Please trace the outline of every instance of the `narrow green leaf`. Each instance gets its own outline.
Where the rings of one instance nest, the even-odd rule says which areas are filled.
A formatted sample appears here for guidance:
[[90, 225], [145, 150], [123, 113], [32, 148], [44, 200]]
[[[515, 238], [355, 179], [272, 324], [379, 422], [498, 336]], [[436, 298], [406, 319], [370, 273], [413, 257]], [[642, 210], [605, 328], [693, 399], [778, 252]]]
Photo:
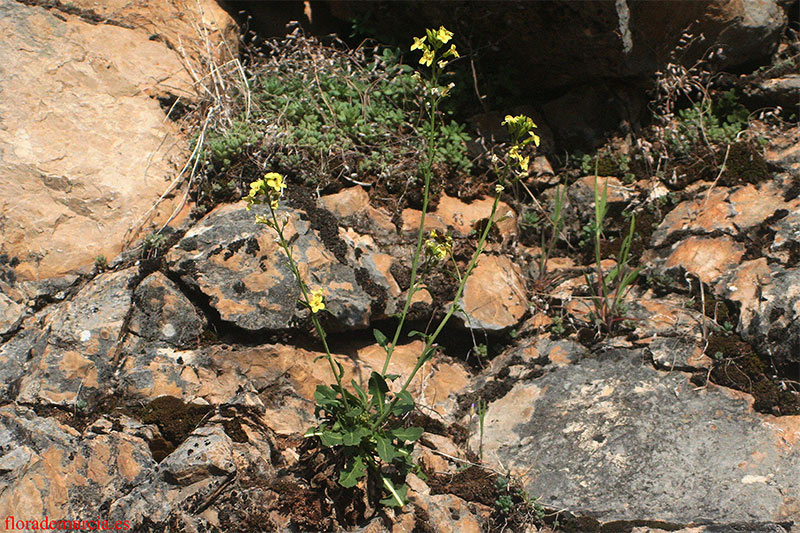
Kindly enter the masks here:
[[420, 438], [423, 433], [423, 428], [417, 427], [410, 427], [408, 428], [399, 428], [395, 429], [390, 432], [394, 437], [402, 441], [413, 442]]
[[373, 334], [378, 344], [382, 347], [386, 347], [388, 343], [388, 339], [387, 338], [381, 331], [377, 329], [373, 329]]
[[376, 441], [377, 445], [376, 446], [379, 456], [384, 462], [389, 463], [396, 457], [395, 448], [390, 440], [381, 436], [377, 436]]
[[377, 408], [382, 415], [385, 405], [385, 395], [388, 390], [388, 386], [382, 376], [376, 372], [373, 371], [370, 376], [368, 384], [369, 391], [372, 397], [371, 405]]
[[357, 455], [348, 466], [340, 472], [339, 484], [346, 488], [350, 488], [356, 485], [359, 479], [365, 476], [366, 472], [362, 457]]
[[351, 384], [356, 392], [363, 405], [368, 405], [368, 401], [366, 392], [363, 389], [355, 380], [351, 380]]

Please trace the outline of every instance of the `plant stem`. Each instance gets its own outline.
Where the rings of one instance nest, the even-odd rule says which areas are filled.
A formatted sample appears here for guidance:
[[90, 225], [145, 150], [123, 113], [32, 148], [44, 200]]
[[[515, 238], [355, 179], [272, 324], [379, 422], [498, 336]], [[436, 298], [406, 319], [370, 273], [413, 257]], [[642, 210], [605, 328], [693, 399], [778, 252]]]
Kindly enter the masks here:
[[[412, 260], [409, 289], [403, 309], [391, 343], [386, 347], [386, 357], [380, 375], [385, 376], [395, 348], [398, 342], [416, 290], [418, 269], [424, 238], [425, 220], [430, 199], [430, 183], [432, 175], [432, 167], [435, 148], [435, 137], [436, 115], [438, 107], [439, 98], [435, 96], [431, 100], [431, 105], [429, 113], [429, 129], [426, 161], [422, 168], [424, 180], [423, 197], [423, 202], [420, 221], [415, 250]], [[432, 74], [432, 86], [436, 88], [438, 81], [438, 68], [434, 67]]]
[[463, 275], [460, 283], [453, 300], [447, 313], [442, 319], [434, 333], [428, 336], [426, 344], [412, 371], [400, 390], [394, 397], [382, 415], [372, 424], [372, 430], [376, 430], [388, 416], [402, 393], [406, 390], [413, 380], [416, 374], [429, 357], [436, 339], [458, 307], [457, 303], [461, 297], [473, 269], [474, 269], [481, 254], [490, 230], [493, 226], [494, 217], [499, 203], [500, 195], [499, 193], [495, 196], [488, 222], [482, 233], [475, 251]]
[[[296, 262], [293, 257], [290, 244], [286, 240], [283, 233], [283, 226], [279, 225], [275, 211], [270, 204], [269, 206], [270, 212], [277, 235], [278, 233], [279, 244], [286, 254], [290, 268], [297, 281], [301, 291], [303, 299], [307, 306], [311, 308], [306, 285], [303, 280]], [[311, 320], [321, 340], [325, 352], [325, 356], [328, 361], [335, 379], [346, 408], [349, 408], [347, 398], [341, 381], [342, 377], [334, 361], [327, 342], [325, 332], [320, 323], [316, 314], [312, 312], [311, 316]]]

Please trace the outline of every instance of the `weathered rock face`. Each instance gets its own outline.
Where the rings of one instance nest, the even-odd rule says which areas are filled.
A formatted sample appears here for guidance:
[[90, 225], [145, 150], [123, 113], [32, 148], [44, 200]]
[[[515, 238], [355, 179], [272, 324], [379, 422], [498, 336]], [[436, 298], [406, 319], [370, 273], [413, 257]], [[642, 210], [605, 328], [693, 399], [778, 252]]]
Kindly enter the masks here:
[[467, 327], [492, 331], [499, 331], [513, 326], [518, 323], [528, 311], [525, 285], [519, 268], [506, 256], [483, 256], [465, 286], [464, 294], [461, 305], [467, 317], [460, 316]]
[[74, 298], [48, 316], [44, 321], [42, 327], [47, 334], [47, 343], [38, 357], [25, 363], [26, 371], [20, 382], [18, 401], [62, 405], [73, 405], [80, 399], [90, 398], [93, 393], [105, 388], [114, 370], [120, 341], [124, 338], [124, 328], [130, 309], [132, 298], [132, 287], [136, 274], [136, 269], [129, 269], [99, 276], [80, 290]]
[[[539, 495], [543, 506], [576, 510], [603, 523], [620, 520], [657, 520], [688, 525], [704, 519], [721, 524], [772, 522], [796, 519], [800, 456], [796, 444], [800, 434], [798, 417], [775, 418], [756, 414], [749, 407], [748, 396], [712, 386], [700, 390], [688, 382], [688, 375], [676, 371], [665, 373], [654, 370], [641, 350], [615, 350], [553, 370], [540, 378], [520, 381], [502, 398], [489, 405], [483, 447], [485, 457], [524, 476], [529, 493]], [[477, 449], [477, 437], [471, 444]]]
[[[139, 27], [141, 20], [155, 13], [177, 25], [175, 11], [183, 11], [184, 30], [193, 25], [231, 30], [230, 18], [208, 1], [204, 17], [198, 13], [195, 2], [158, 2], [135, 8], [129, 3], [59, 2], [52, 9], [6, 0], [0, 3], [0, 30], [3, 34], [0, 90], [4, 96], [0, 102], [0, 216], [5, 222], [0, 229], [0, 251], [16, 259], [15, 273], [24, 278], [48, 278], [90, 265], [99, 254], [110, 259], [154, 221], [163, 221], [172, 211], [176, 200], [166, 200], [153, 212], [149, 212], [187, 157], [184, 144], [156, 98], [170, 94], [186, 98], [192, 95], [191, 81], [178, 50], [170, 48], [151, 22]], [[177, 47], [179, 30], [163, 28]], [[209, 43], [218, 44], [220, 39], [212, 35]], [[211, 8], [218, 23], [211, 24]], [[87, 7], [100, 9], [97, 13], [86, 11]], [[193, 48], [185, 37], [186, 49]], [[40, 2], [49, 7], [55, 3]]]
[[[596, 145], [604, 132], [617, 129], [622, 122], [637, 122], [646, 105], [645, 90], [649, 76], [665, 66], [685, 31], [700, 39], [679, 55], [690, 66], [709, 50], [718, 50], [714, 62], [721, 67], [732, 67], [767, 58], [775, 49], [788, 19], [779, 1], [742, 2], [727, 0], [700, 2], [689, 0], [662, 2], [571, 2], [566, 0], [537, 3], [518, 1], [481, 3], [456, 1], [438, 2], [358, 2], [338, 0], [330, 2], [333, 14], [344, 20], [360, 20], [376, 34], [409, 43], [427, 27], [447, 26], [472, 49], [491, 50], [475, 63], [480, 83], [495, 85], [498, 78], [512, 72], [514, 86], [524, 94], [536, 94], [537, 102], [519, 102], [540, 106], [546, 122], [559, 142], [574, 146]], [[548, 101], [541, 100], [543, 94], [555, 95]]]
[[[296, 303], [300, 296], [299, 288], [272, 230], [254, 223], [253, 218], [257, 210], [247, 211], [243, 205], [230, 205], [217, 208], [188, 232], [166, 258], [171, 269], [178, 273], [187, 284], [192, 284], [209, 297], [211, 305], [218, 311], [222, 319], [245, 329], [254, 330], [266, 329], [275, 330], [287, 328], [298, 312]], [[328, 303], [326, 308], [344, 328], [366, 327], [370, 317], [370, 297], [361, 287], [352, 268], [340, 262], [306, 221], [302, 220], [297, 212], [282, 210], [279, 217], [289, 220], [284, 236], [293, 243], [295, 258], [304, 280], [312, 288], [323, 288]]]
[[134, 294], [133, 309], [128, 327], [130, 332], [152, 342], [164, 342], [179, 348], [188, 347], [197, 341], [200, 333], [205, 325], [205, 320], [197, 311], [192, 303], [162, 274], [157, 272], [152, 274], [139, 283]]

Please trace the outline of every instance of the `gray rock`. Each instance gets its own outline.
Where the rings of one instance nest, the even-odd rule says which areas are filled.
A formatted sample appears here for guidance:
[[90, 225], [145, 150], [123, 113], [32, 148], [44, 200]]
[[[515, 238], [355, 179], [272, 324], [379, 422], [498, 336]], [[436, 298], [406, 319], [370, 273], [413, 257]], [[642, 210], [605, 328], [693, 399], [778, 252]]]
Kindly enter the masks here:
[[[209, 297], [211, 305], [219, 312], [222, 319], [248, 330], [277, 330], [287, 328], [299, 314], [296, 301], [301, 297], [297, 284], [271, 229], [254, 223], [254, 215], [265, 213], [259, 208], [248, 211], [241, 205], [223, 205], [214, 210], [196, 225], [167, 255], [168, 266], [187, 283], [195, 287]], [[302, 220], [297, 212], [282, 208], [279, 217], [287, 219], [286, 237], [292, 241], [294, 255], [307, 284], [313, 289], [320, 288], [325, 292], [327, 310], [336, 320], [340, 328], [366, 327], [369, 322], [371, 298], [359, 285], [353, 268], [340, 262], [306, 221]]]
[[66, 405], [73, 405], [81, 397], [86, 398], [107, 386], [115, 368], [115, 360], [119, 342], [124, 335], [124, 328], [132, 302], [132, 286], [137, 274], [136, 267], [118, 272], [106, 273], [96, 277], [79, 291], [73, 298], [50, 313], [44, 321], [44, 329], [49, 331], [46, 345], [35, 363], [30, 365], [31, 372], [22, 376], [18, 400], [24, 402]]
[[185, 486], [213, 476], [226, 476], [236, 471], [233, 461], [232, 441], [220, 426], [206, 426], [195, 430], [181, 445], [162, 461], [161, 466], [164, 472], [165, 478], [169, 483]]
[[134, 296], [134, 307], [129, 326], [131, 332], [149, 341], [166, 343], [179, 348], [188, 347], [196, 343], [205, 325], [205, 320], [197, 311], [189, 299], [184, 296], [172, 282], [158, 271], [146, 277], [137, 287]]
[[786, 269], [776, 264], [769, 264], [764, 258], [745, 262], [717, 284], [716, 289], [722, 296], [740, 304], [740, 316], [737, 330], [745, 340], [751, 343], [762, 353], [768, 354], [776, 365], [800, 362], [800, 268]]
[[[694, 523], [738, 524], [799, 519], [796, 496], [800, 490], [800, 451], [792, 444], [799, 434], [795, 421], [784, 419], [785, 425], [752, 412], [747, 396], [712, 386], [699, 390], [689, 383], [687, 374], [675, 371], [667, 373], [654, 370], [641, 350], [612, 350], [605, 354], [562, 367], [533, 380], [518, 382], [505, 396], [489, 405], [483, 446], [485, 458], [524, 477], [527, 490], [545, 506], [562, 509], [606, 523], [619, 520], [657, 520], [686, 525]], [[477, 437], [471, 444], [477, 449]]]

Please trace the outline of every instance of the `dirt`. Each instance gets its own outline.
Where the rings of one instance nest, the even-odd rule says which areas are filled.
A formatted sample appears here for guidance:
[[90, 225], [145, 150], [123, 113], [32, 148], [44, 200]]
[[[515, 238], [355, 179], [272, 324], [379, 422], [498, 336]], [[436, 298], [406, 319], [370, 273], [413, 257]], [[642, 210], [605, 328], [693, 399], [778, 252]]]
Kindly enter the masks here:
[[[717, 384], [752, 394], [754, 398], [754, 407], [756, 411], [777, 416], [800, 414], [800, 394], [794, 391], [792, 384], [780, 378], [772, 367], [768, 359], [760, 355], [748, 344], [736, 336], [713, 333], [709, 338], [706, 353], [716, 361], [709, 376], [711, 381]], [[701, 373], [693, 376], [693, 382], [704, 385], [706, 374]]]
[[184, 403], [181, 399], [170, 396], [163, 396], [155, 399], [145, 406], [131, 408], [130, 411], [145, 424], [153, 424], [158, 427], [161, 435], [148, 443], [155, 460], [159, 462], [176, 449], [199, 424], [210, 410], [210, 406], [204, 406]]
[[429, 473], [427, 483], [431, 490], [431, 494], [453, 494], [469, 502], [474, 502], [493, 507], [498, 496], [496, 485], [497, 475], [483, 468], [475, 466], [471, 466], [466, 469], [454, 474], [447, 474]]

